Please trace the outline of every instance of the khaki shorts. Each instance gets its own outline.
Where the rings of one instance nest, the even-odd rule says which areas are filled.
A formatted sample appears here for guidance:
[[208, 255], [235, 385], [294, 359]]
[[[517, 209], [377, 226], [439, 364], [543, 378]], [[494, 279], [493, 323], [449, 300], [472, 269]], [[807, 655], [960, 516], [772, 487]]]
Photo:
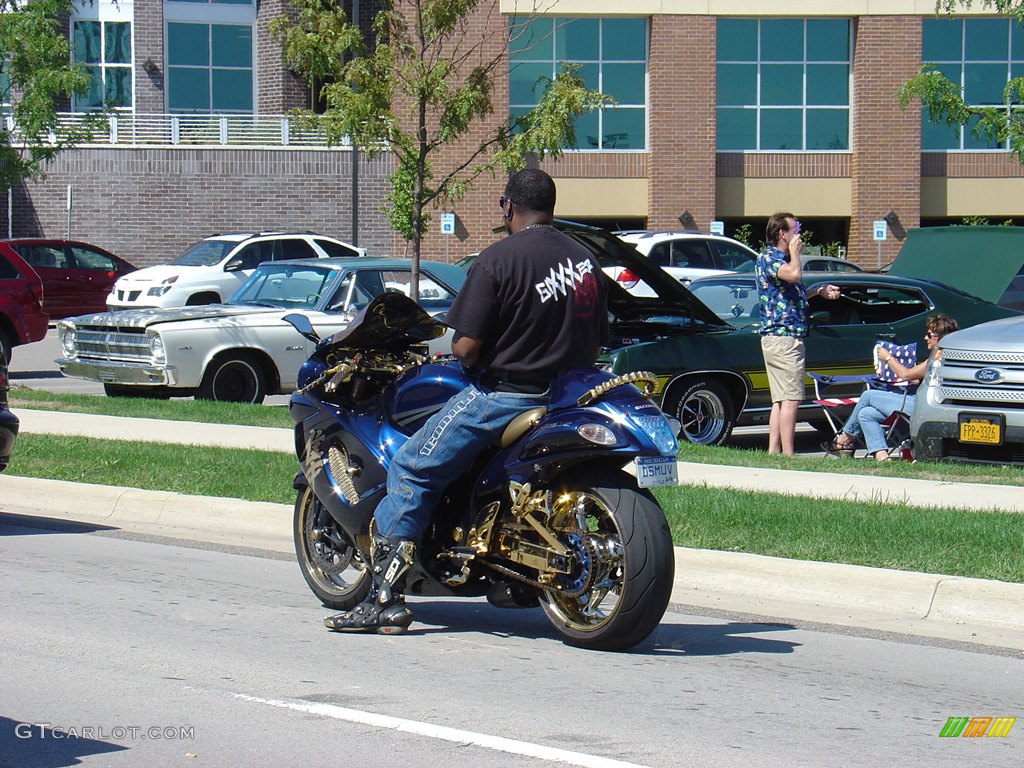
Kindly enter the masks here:
[[769, 384], [772, 403], [788, 400], [803, 401], [805, 394], [804, 382], [805, 370], [805, 344], [802, 338], [783, 336], [761, 336], [761, 343]]

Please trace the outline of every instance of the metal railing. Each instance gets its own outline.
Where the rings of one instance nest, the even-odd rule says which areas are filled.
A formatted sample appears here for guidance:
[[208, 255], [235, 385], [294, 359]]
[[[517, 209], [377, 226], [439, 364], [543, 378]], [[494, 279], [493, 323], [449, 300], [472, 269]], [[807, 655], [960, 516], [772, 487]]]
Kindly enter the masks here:
[[[91, 134], [86, 140], [75, 142], [80, 146], [175, 146], [227, 148], [280, 147], [328, 148], [327, 133], [323, 126], [306, 120], [282, 115], [248, 115], [141, 114], [117, 112], [102, 116], [86, 113], [60, 113], [57, 129], [50, 137], [55, 142], [56, 135], [67, 136], [86, 130]], [[12, 116], [6, 117], [8, 133], [15, 143], [19, 138]], [[337, 148], [349, 148], [347, 141], [333, 146]]]

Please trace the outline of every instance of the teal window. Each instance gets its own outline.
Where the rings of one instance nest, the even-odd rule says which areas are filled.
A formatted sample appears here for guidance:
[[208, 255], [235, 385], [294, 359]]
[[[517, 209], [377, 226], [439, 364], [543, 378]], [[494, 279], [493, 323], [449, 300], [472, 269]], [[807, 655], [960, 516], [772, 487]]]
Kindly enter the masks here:
[[[1024, 27], [1017, 21], [1003, 18], [937, 19], [925, 18], [922, 24], [922, 61], [960, 87], [964, 101], [974, 107], [1004, 107], [1011, 110], [1004, 97], [1004, 90], [1010, 80], [1024, 75]], [[971, 135], [973, 121], [963, 128], [932, 123], [922, 112], [922, 150], [930, 151], [1006, 149], [1005, 142], [994, 142]]]
[[248, 25], [187, 23], [167, 23], [167, 101], [169, 111], [175, 113], [235, 113], [250, 114], [254, 111], [253, 72], [253, 29]]
[[106, 108], [129, 109], [133, 106], [131, 23], [75, 19], [72, 28], [73, 62], [84, 65], [91, 78], [87, 91], [74, 97], [74, 111], [92, 111]]
[[716, 39], [717, 145], [718, 151], [849, 151], [851, 27], [847, 19], [764, 19], [718, 18]]
[[579, 116], [575, 123], [576, 145], [567, 149], [617, 150], [626, 149], [646, 149], [648, 36], [646, 18], [568, 18], [544, 17], [526, 21], [513, 19], [511, 23], [509, 89], [510, 117], [515, 120], [537, 105], [546, 85], [566, 62], [578, 65], [580, 75], [588, 88], [600, 91], [614, 98], [617, 105], [606, 110]]

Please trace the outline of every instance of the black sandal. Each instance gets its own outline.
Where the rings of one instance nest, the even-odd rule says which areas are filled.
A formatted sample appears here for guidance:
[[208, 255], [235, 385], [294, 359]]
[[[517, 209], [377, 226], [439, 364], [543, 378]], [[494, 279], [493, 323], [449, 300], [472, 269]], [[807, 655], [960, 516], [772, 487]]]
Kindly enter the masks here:
[[855, 445], [851, 443], [842, 443], [838, 442], [839, 433], [830, 440], [825, 441], [820, 444], [821, 449], [827, 454], [835, 456], [839, 458], [852, 458], [855, 449]]

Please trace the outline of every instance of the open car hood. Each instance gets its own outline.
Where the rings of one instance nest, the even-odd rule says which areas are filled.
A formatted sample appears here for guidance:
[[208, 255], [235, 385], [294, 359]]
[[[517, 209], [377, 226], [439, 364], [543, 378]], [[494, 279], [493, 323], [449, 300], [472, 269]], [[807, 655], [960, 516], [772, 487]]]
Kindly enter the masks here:
[[1024, 228], [996, 226], [951, 226], [921, 228], [909, 231], [906, 239], [889, 271], [890, 275], [918, 278], [943, 283], [989, 302], [997, 303], [1024, 262]]
[[634, 323], [653, 318], [657, 318], [672, 322], [682, 328], [691, 327], [727, 329], [731, 327], [676, 280], [629, 245], [605, 230], [562, 220], [555, 220], [554, 224], [558, 229], [584, 245], [595, 257], [603, 268], [617, 266], [626, 267], [656, 292], [656, 297], [642, 297], [632, 295], [609, 277], [608, 307], [615, 320], [621, 323]]

